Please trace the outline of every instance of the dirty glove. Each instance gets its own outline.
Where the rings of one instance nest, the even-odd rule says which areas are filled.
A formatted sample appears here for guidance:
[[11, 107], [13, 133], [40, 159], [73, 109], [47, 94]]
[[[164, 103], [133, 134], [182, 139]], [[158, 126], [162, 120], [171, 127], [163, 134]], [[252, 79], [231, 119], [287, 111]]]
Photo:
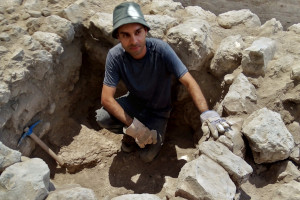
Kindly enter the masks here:
[[209, 110], [204, 112], [200, 115], [200, 119], [202, 123], [202, 127], [203, 135], [209, 136], [209, 133], [211, 133], [214, 138], [217, 139], [219, 135], [218, 133], [224, 133], [227, 128], [231, 128], [230, 127], [231, 124], [224, 119], [220, 117], [218, 113], [217, 112], [212, 110]]
[[125, 128], [124, 126], [123, 131], [123, 132], [128, 135], [134, 138], [136, 143], [138, 144], [140, 148], [144, 148], [146, 144], [156, 144], [157, 142], [157, 132], [156, 130], [152, 130], [150, 131], [145, 125], [141, 123], [138, 119], [134, 118], [132, 123], [129, 127]]

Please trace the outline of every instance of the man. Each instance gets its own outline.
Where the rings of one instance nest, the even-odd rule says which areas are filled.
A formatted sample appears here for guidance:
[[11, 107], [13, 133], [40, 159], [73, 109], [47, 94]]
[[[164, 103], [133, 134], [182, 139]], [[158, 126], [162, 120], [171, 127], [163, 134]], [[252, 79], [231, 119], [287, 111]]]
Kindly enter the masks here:
[[[103, 107], [97, 111], [96, 119], [100, 126], [116, 133], [124, 134], [121, 149], [126, 152], [131, 152], [134, 146], [129, 142], [130, 137], [139, 147], [141, 159], [147, 162], [152, 161], [157, 155], [160, 150], [164, 140], [166, 128], [171, 109], [171, 84], [172, 76], [175, 76], [188, 90], [196, 106], [201, 114], [200, 118], [206, 125], [206, 131], [218, 132], [217, 126], [221, 132], [225, 130], [221, 123], [227, 127], [225, 121], [214, 111], [209, 110], [205, 99], [198, 84], [191, 75], [186, 67], [168, 44], [158, 39], [150, 38], [146, 38], [147, 32], [151, 29], [146, 22], [138, 4], [131, 2], [126, 2], [119, 5], [114, 9], [113, 16], [113, 29], [112, 36], [121, 42], [111, 49], [108, 53], [106, 61], [105, 72], [101, 100]], [[119, 98], [115, 99], [116, 86], [121, 79], [124, 82], [128, 90], [127, 94]]]

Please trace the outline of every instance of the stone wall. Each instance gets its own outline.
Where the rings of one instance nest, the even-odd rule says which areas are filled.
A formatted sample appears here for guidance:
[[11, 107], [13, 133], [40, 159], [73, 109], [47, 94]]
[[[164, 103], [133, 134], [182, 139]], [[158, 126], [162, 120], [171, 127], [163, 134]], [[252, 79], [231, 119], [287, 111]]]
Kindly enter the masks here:
[[262, 23], [270, 19], [275, 18], [280, 21], [284, 28], [285, 29], [292, 25], [300, 22], [300, 14], [299, 10], [300, 8], [300, 4], [298, 0], [278, 0], [274, 1], [266, 0], [240, 0], [242, 1], [236, 0], [211, 0], [207, 1], [199, 0], [174, 0], [178, 2], [181, 2], [183, 6], [201, 6], [204, 10], [208, 10], [218, 15], [218, 14], [233, 10], [250, 9], [253, 13], [257, 14], [260, 19]]

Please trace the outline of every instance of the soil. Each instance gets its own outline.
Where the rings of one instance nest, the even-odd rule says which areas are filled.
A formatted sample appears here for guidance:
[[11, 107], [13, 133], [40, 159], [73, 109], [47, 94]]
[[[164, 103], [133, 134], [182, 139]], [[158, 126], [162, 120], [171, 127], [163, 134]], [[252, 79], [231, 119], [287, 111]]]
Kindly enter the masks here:
[[[182, 167], [188, 162], [194, 159], [197, 152], [193, 131], [189, 127], [177, 126], [173, 125], [171, 120], [168, 125], [165, 142], [158, 156], [150, 163], [145, 163], [139, 159], [138, 151], [130, 153], [125, 153], [120, 150], [110, 156], [103, 157], [101, 161], [90, 166], [84, 166], [75, 172], [69, 172], [68, 169], [58, 166], [52, 158], [45, 154], [42, 149], [36, 148], [33, 156], [41, 157], [46, 161], [50, 168], [51, 174], [51, 181], [57, 189], [66, 184], [79, 184], [83, 187], [92, 189], [98, 199], [108, 200], [114, 197], [126, 194], [140, 194], [145, 193], [154, 194], [163, 199], [172, 199], [170, 200], [183, 199], [180, 197], [175, 197], [177, 178]], [[264, 175], [268, 170], [268, 166], [254, 164], [251, 156], [251, 152], [247, 152], [247, 156], [246, 161], [252, 166], [254, 171], [247, 182], [240, 187], [237, 195], [240, 195], [240, 200], [254, 200], [271, 199], [271, 196], [280, 184], [273, 181], [271, 176]], [[79, 133], [83, 132], [88, 135], [88, 131], [103, 134], [109, 140], [121, 147], [122, 135], [115, 134], [105, 129], [97, 130], [83, 125]], [[75, 149], [68, 150], [76, 152], [81, 150]]]

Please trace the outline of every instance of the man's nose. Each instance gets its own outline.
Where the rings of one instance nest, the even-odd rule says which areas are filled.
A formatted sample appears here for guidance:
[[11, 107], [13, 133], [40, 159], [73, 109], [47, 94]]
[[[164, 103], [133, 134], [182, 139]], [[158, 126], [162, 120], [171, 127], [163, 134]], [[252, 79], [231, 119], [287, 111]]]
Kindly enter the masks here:
[[134, 34], [131, 38], [131, 42], [130, 40], [131, 44], [136, 44], [137, 42], [137, 38]]

